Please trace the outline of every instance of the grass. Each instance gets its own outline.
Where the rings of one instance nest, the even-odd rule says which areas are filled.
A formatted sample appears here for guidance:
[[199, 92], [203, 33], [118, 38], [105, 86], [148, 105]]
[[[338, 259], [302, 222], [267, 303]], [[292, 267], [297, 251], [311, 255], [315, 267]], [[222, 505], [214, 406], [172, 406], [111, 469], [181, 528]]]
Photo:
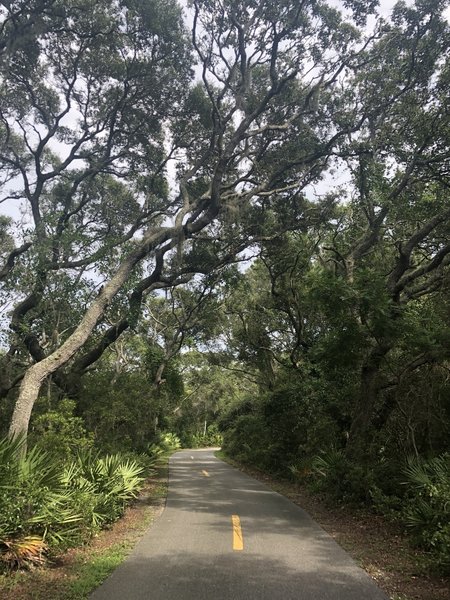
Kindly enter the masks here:
[[86, 562], [78, 567], [76, 578], [71, 584], [67, 592], [64, 596], [64, 600], [81, 600], [85, 598], [105, 580], [124, 559], [128, 554], [132, 544], [126, 542], [122, 542], [114, 545], [104, 551], [100, 554], [91, 558]]
[[128, 540], [113, 545], [104, 549], [99, 553], [90, 554], [88, 550], [60, 573], [56, 572], [49, 568], [27, 572], [20, 572], [9, 575], [0, 576], [0, 590], [3, 598], [13, 597], [18, 599], [41, 600], [85, 600], [93, 590], [99, 586], [126, 557], [132, 545]]

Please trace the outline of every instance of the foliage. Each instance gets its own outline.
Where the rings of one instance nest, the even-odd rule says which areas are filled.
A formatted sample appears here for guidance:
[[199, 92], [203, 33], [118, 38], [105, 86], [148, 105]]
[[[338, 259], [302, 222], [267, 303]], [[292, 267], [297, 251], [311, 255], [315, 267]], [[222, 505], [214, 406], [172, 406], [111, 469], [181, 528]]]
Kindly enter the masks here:
[[157, 442], [159, 434], [165, 427], [168, 412], [178, 399], [176, 395], [172, 397], [169, 389], [163, 391], [155, 387], [147, 372], [147, 365], [144, 360], [141, 367], [116, 374], [108, 365], [90, 374], [83, 380], [78, 403], [78, 410], [84, 420], [87, 430], [93, 434], [97, 446], [109, 452], [124, 451], [145, 452], [149, 443]]
[[87, 527], [88, 532], [95, 531], [103, 525], [117, 520], [123, 513], [126, 504], [136, 496], [142, 482], [143, 467], [135, 460], [118, 455], [107, 455], [103, 457], [91, 451], [80, 452], [75, 462], [70, 463], [63, 473], [62, 480], [63, 484], [73, 495], [84, 512], [83, 524]]
[[[158, 404], [155, 399], [148, 381], [143, 373], [128, 372], [116, 374], [108, 368], [100, 369], [95, 374], [91, 373], [82, 381], [81, 397], [78, 402], [79, 410], [83, 416], [88, 430], [94, 432], [97, 445], [110, 452], [121, 451], [145, 451], [146, 444], [155, 436], [155, 420], [159, 411]], [[115, 385], [111, 385], [111, 381], [115, 381]]]
[[93, 434], [86, 431], [84, 421], [81, 417], [73, 415], [76, 408], [76, 401], [65, 398], [59, 401], [56, 408], [40, 412], [38, 404], [36, 417], [32, 420], [30, 443], [45, 450], [52, 455], [55, 459], [59, 457], [62, 460], [67, 460], [74, 457], [78, 452], [86, 450], [93, 446], [94, 438]]
[[126, 504], [136, 497], [143, 480], [144, 467], [135, 459], [118, 455], [101, 456], [89, 449], [79, 452], [77, 459], [62, 466], [59, 458], [35, 446], [23, 454], [23, 440], [12, 441], [6, 438], [0, 441], [0, 560], [11, 568], [42, 562], [44, 552], [60, 549], [88, 539], [103, 525], [114, 521], [123, 514]]
[[212, 447], [221, 447], [223, 440], [223, 436], [219, 431], [216, 422], [207, 428], [206, 433], [199, 433], [192, 435], [189, 439], [187, 443], [189, 447], [193, 448]]
[[224, 432], [224, 447], [229, 454], [236, 459], [245, 463], [253, 464], [261, 468], [273, 469], [277, 459], [278, 455], [262, 418], [256, 414], [245, 414], [237, 417], [232, 428]]
[[164, 452], [172, 452], [181, 448], [181, 444], [180, 440], [176, 434], [170, 432], [166, 432], [161, 434], [159, 438], [158, 444]]
[[[77, 524], [81, 518], [77, 506], [71, 502], [71, 496], [61, 480], [61, 466], [58, 460], [52, 459], [50, 454], [40, 449], [32, 448], [24, 456], [23, 449], [23, 440], [10, 441], [6, 438], [0, 441], [0, 536], [3, 546], [2, 555], [5, 561], [7, 556], [14, 562], [18, 561], [21, 548], [25, 548], [21, 561], [28, 562], [28, 556], [32, 563], [38, 554], [41, 557], [45, 542], [56, 545], [73, 541]], [[38, 538], [43, 542], [38, 552], [38, 544], [31, 544], [28, 552], [26, 542], [22, 543], [25, 538]]]
[[[264, 0], [256, 11], [252, 2], [244, 2], [236, 13], [233, 3], [196, 2], [189, 6], [195, 14], [189, 34], [185, 30], [181, 9], [174, 0], [108, 2], [83, 0], [78, 4], [44, 0], [40, 11], [34, 3], [9, 4], [1, 10], [0, 47], [2, 54], [0, 139], [1, 199], [25, 204], [30, 213], [29, 226], [5, 260], [2, 277], [7, 283], [4, 300], [12, 306], [1, 393], [10, 394], [20, 380], [19, 396], [11, 422], [11, 434], [25, 431], [42, 383], [51, 377], [62, 391], [76, 387], [76, 381], [124, 331], [134, 329], [145, 311], [144, 300], [157, 289], [171, 290], [174, 305], [158, 344], [167, 356], [178, 350], [180, 337], [192, 342], [207, 338], [205, 320], [214, 325], [213, 285], [219, 285], [223, 271], [262, 236], [274, 236], [286, 223], [286, 214], [300, 221], [295, 205], [307, 187], [319, 180], [349, 129], [344, 115], [335, 118], [348, 99], [337, 79], [360, 51], [361, 7], [348, 9], [345, 15], [323, 3], [303, 3], [287, 0], [278, 16], [271, 0]], [[201, 62], [204, 75], [201, 83], [191, 81], [196, 60]], [[168, 163], [174, 165], [176, 177], [169, 177]], [[164, 381], [157, 370], [156, 384]], [[323, 86], [321, 105], [317, 104]]]
[[402, 517], [407, 527], [411, 530], [415, 542], [430, 552], [436, 567], [449, 573], [450, 567], [450, 454], [445, 454], [428, 460], [411, 459], [404, 470], [406, 493], [406, 500], [402, 512]]
[[348, 460], [343, 451], [333, 450], [313, 458], [311, 464], [311, 471], [314, 478], [312, 485], [313, 489], [320, 491], [324, 491], [334, 499], [340, 502], [353, 503], [357, 502], [362, 503], [366, 503], [370, 498], [371, 489], [374, 484], [374, 476], [372, 470], [365, 468], [361, 465], [353, 464]]
[[42, 565], [45, 560], [43, 555], [48, 547], [41, 537], [34, 536], [25, 536], [21, 538], [17, 537], [12, 539], [0, 539], [0, 563], [6, 564], [9, 569], [18, 569], [26, 567], [37, 566]]

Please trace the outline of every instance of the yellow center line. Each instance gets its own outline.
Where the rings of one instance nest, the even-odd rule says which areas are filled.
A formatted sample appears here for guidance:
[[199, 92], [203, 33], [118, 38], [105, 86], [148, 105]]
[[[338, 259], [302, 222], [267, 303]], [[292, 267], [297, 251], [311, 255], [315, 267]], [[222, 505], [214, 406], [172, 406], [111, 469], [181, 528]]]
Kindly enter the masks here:
[[238, 551], [243, 550], [243, 537], [241, 525], [239, 516], [236, 515], [232, 515], [233, 539], [233, 550]]
[[202, 474], [206, 477], [210, 477], [209, 473], [205, 470], [202, 470]]

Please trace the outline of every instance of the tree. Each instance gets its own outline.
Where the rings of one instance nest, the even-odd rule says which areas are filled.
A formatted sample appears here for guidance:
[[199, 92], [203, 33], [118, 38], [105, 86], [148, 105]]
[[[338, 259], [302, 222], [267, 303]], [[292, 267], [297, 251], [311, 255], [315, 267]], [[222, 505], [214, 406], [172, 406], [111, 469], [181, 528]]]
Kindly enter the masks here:
[[[349, 284], [359, 288], [360, 305], [354, 315], [363, 326], [368, 346], [361, 367], [360, 393], [350, 431], [350, 449], [354, 444], [360, 451], [366, 444], [365, 439], [373, 417], [378, 393], [384, 384], [378, 375], [382, 364], [401, 336], [408, 304], [441, 290], [450, 262], [450, 246], [448, 242], [450, 207], [448, 200], [448, 146], [449, 122], [443, 99], [449, 92], [448, 64], [440, 59], [448, 50], [448, 24], [439, 14], [446, 3], [437, 2], [426, 6], [420, 3], [410, 8], [399, 2], [393, 12], [392, 25], [380, 42], [369, 52], [367, 65], [356, 79], [356, 93], [368, 103], [378, 106], [355, 141], [357, 160], [349, 158], [349, 164], [354, 176], [356, 194], [351, 202], [354, 212], [349, 224], [348, 237], [343, 246], [332, 244], [330, 249]], [[433, 360], [435, 353], [431, 352], [425, 357], [413, 356], [410, 367]], [[395, 89], [395, 102], [388, 106], [384, 101]], [[370, 298], [370, 283], [376, 285]], [[364, 299], [363, 285], [368, 293]], [[384, 261], [384, 267], [375, 261]], [[359, 282], [355, 281], [359, 269]]]
[[[26, 431], [31, 411], [43, 380], [68, 363], [83, 346], [138, 266], [147, 261], [150, 274], [137, 283], [129, 296], [139, 304], [145, 290], [175, 281], [190, 265], [180, 267], [174, 257], [215, 238], [225, 254], [232, 254], [262, 234], [260, 222], [274, 200], [280, 204], [294, 200], [308, 184], [319, 179], [330, 155], [349, 132], [357, 130], [361, 122], [337, 121], [330, 116], [339, 104], [340, 77], [348, 66], [358, 68], [359, 32], [335, 10], [320, 2], [300, 3], [287, 1], [277, 8], [267, 1], [258, 4], [236, 1], [222, 3], [194, 2], [192, 41], [202, 72], [202, 82], [188, 89], [188, 55], [178, 11], [170, 2], [147, 3], [124, 1], [114, 5], [78, 0], [70, 3], [40, 3], [42, 18], [38, 18], [35, 3], [16, 2], [3, 12], [2, 45], [6, 67], [2, 90], [2, 103], [10, 107], [2, 113], [3, 150], [0, 159], [8, 176], [20, 174], [24, 190], [8, 195], [27, 199], [35, 226], [29, 240], [36, 256], [36, 277], [30, 293], [20, 304], [20, 316], [39, 305], [50, 270], [97, 268], [103, 256], [113, 255], [103, 286], [76, 323], [44, 357], [38, 357], [24, 373], [10, 431], [13, 436]], [[136, 198], [130, 220], [110, 247], [107, 234], [101, 248], [81, 245], [82, 257], [77, 259], [79, 227], [88, 234], [99, 178], [106, 176], [126, 182]], [[168, 159], [179, 157], [176, 190], [167, 197], [164, 172]], [[33, 43], [11, 43], [11, 31], [26, 31]], [[44, 198], [57, 199], [57, 218], [44, 210]], [[353, 18], [361, 23], [362, 8], [356, 3]], [[74, 129], [66, 127], [73, 110], [77, 113]], [[58, 153], [52, 141], [56, 141], [66, 149]], [[122, 330], [128, 315], [117, 324], [116, 331]], [[61, 244], [68, 234], [70, 244]]]
[[[394, 11], [392, 23], [383, 25], [379, 40], [359, 57], [364, 65], [350, 77], [353, 85], [346, 90], [347, 105], [335, 119], [362, 119], [358, 130], [350, 133], [336, 151], [335, 166], [350, 173], [346, 189], [334, 188], [328, 195], [334, 206], [316, 222], [298, 223], [298, 230], [260, 243], [260, 260], [255, 263], [230, 301], [232, 341], [245, 370], [256, 373], [263, 392], [285, 413], [285, 402], [291, 396], [293, 404], [307, 403], [305, 389], [312, 399], [318, 384], [325, 403], [342, 433], [338, 441], [354, 461], [369, 460], [381, 451], [392, 415], [406, 408], [396, 389], [399, 385], [405, 394], [407, 377], [415, 377], [418, 369], [428, 379], [427, 369], [439, 364], [444, 368], [448, 357], [448, 331], [444, 316], [447, 304], [443, 300], [448, 283], [450, 256], [449, 235], [450, 207], [448, 199], [448, 113], [444, 99], [448, 91], [448, 64], [440, 59], [448, 49], [448, 25], [437, 12], [444, 4], [437, 2], [431, 6], [399, 4]], [[431, 412], [436, 415], [443, 409], [438, 393], [434, 394]], [[310, 430], [317, 419], [310, 418]]]
[[[42, 301], [48, 288], [55, 283], [55, 274], [68, 272], [73, 281], [80, 281], [91, 269], [106, 273], [116, 270], [131, 238], [154, 219], [158, 204], [165, 206], [166, 198], [161, 170], [164, 164], [161, 121], [174, 112], [174, 104], [169, 97], [172, 93], [179, 96], [189, 77], [189, 63], [179, 9], [171, 3], [79, 3], [40, 2], [38, 8], [34, 3], [16, 2], [3, 11], [4, 69], [2, 92], [2, 149], [0, 161], [4, 168], [6, 182], [14, 175], [15, 190], [5, 189], [4, 199], [11, 201], [23, 198], [30, 208], [33, 230], [24, 232], [29, 239], [7, 257], [2, 274], [8, 276], [19, 254], [26, 261], [27, 292], [18, 303], [16, 290], [11, 291], [16, 305], [12, 312], [11, 327], [16, 335], [6, 359], [14, 357], [18, 343], [24, 343], [33, 361], [39, 362], [54, 350], [44, 353], [38, 336], [29, 334], [28, 329], [43, 310]], [[119, 278], [122, 283], [137, 259], [133, 254]], [[19, 31], [26, 31], [26, 37], [11, 46], [8, 40]], [[110, 298], [121, 287], [119, 283], [108, 290]], [[121, 180], [133, 184], [127, 193]], [[18, 190], [17, 177], [21, 178], [23, 187]]]

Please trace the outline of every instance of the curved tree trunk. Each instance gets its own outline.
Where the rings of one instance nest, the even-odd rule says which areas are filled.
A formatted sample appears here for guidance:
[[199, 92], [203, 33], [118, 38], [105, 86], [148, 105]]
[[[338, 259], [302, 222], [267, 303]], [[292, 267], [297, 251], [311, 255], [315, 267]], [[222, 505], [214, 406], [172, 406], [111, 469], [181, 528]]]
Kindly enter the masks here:
[[117, 293], [125, 282], [136, 264], [152, 249], [157, 245], [165, 241], [176, 233], [175, 227], [171, 229], [160, 229], [147, 235], [136, 250], [129, 254], [110, 281], [105, 285], [97, 297], [90, 306], [76, 329], [60, 347], [44, 359], [29, 368], [22, 379], [18, 398], [14, 410], [9, 431], [9, 437], [26, 436], [33, 407], [38, 397], [41, 386], [45, 379], [70, 360], [73, 356], [86, 342], [97, 323], [104, 313], [109, 303]]

